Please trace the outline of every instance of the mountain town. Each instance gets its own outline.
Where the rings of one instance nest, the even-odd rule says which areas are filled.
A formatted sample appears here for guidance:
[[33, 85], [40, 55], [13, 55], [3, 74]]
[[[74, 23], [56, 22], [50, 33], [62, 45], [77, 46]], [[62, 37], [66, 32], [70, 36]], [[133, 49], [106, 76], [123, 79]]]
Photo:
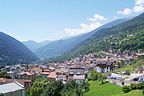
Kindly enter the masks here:
[[[123, 70], [117, 70], [120, 68], [131, 65], [134, 62], [139, 58], [144, 56], [144, 53], [140, 52], [124, 52], [120, 54], [121, 53], [113, 53], [110, 49], [109, 52], [103, 52], [99, 53], [99, 55], [95, 53], [91, 53], [87, 55], [77, 57], [69, 61], [66, 61], [62, 63], [58, 63], [38, 64], [22, 64], [6, 66], [1, 66], [1, 72], [0, 76], [4, 78], [0, 78], [1, 89], [1, 93], [3, 93], [3, 90], [8, 90], [3, 94], [10, 94], [8, 93], [17, 94], [24, 94], [20, 96], [25, 96], [25, 90], [27, 90], [33, 86], [33, 81], [34, 81], [38, 78], [42, 78], [48, 80], [48, 81], [52, 81], [57, 80], [55, 81], [60, 81], [64, 84], [69, 81], [73, 80], [79, 84], [82, 82], [87, 82], [90, 80], [97, 80], [96, 76], [95, 75], [99, 73], [106, 74], [107, 74], [105, 78], [102, 74], [101, 77], [103, 82], [107, 81], [119, 86], [124, 86], [134, 84], [138, 84], [144, 81], [144, 70], [143, 63], [136, 68], [128, 70], [129, 69]], [[16, 87], [11, 88], [13, 89], [8, 89], [12, 86], [18, 86], [18, 88]], [[95, 74], [92, 73], [94, 70]], [[35, 93], [30, 93], [33, 94]]]
[[[101, 9], [98, 5], [103, 5], [104, 1], [84, 1], [80, 0], [76, 1], [70, 1], [62, 0], [61, 2], [57, 0], [51, 1], [30, 1], [27, 0], [23, 1], [11, 2], [11, 4], [3, 0], [1, 8], [10, 5], [5, 9], [0, 8], [0, 9], [4, 15], [0, 15], [0, 24], [2, 32], [0, 30], [0, 96], [144, 96], [144, 12], [144, 0], [133, 0], [133, 2], [129, 1], [129, 4], [124, 5], [124, 2], [120, 1], [115, 2], [114, 0], [106, 1], [107, 6]], [[65, 26], [70, 26], [74, 25], [76, 26], [80, 19], [85, 18], [84, 16], [88, 17], [84, 23], [80, 23], [80, 28], [69, 28], [71, 27], [64, 28], [65, 33], [61, 29]], [[108, 18], [105, 17], [99, 14], [95, 14], [93, 17], [89, 17], [85, 14], [91, 14], [96, 11], [100, 13], [104, 11]], [[118, 10], [117, 15], [113, 15], [111, 8]], [[119, 10], [125, 6], [129, 6], [131, 7]], [[17, 20], [14, 24], [10, 24], [13, 20]], [[85, 9], [86, 10], [81, 10], [80, 6]], [[75, 11], [81, 11], [79, 12], [74, 14]], [[16, 15], [19, 11], [20, 15]], [[55, 18], [56, 14], [59, 18]], [[11, 11], [14, 12], [10, 15]]]

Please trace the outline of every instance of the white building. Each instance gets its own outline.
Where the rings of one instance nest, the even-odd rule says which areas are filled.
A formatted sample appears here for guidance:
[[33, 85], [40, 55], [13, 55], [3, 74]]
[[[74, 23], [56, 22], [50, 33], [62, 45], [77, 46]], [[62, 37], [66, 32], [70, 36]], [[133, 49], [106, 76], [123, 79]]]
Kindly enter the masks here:
[[111, 72], [113, 69], [113, 63], [109, 61], [97, 61], [96, 63], [95, 61], [96, 67], [96, 71], [99, 72], [104, 73]]
[[3, 84], [5, 85], [0, 85], [0, 95], [1, 93], [5, 96], [25, 96], [25, 93], [24, 86], [17, 82], [12, 82], [14, 83]]

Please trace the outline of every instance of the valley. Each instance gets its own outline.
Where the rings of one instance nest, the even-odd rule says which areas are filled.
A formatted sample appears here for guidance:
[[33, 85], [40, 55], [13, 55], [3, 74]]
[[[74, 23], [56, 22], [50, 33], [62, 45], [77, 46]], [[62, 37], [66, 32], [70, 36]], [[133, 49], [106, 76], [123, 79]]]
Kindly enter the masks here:
[[[24, 35], [17, 35], [21, 33], [7, 32], [0, 32], [0, 96], [143, 96], [144, 94], [144, 13], [142, 12], [129, 16], [121, 16], [119, 20], [118, 16], [113, 19], [107, 21], [107, 18], [96, 13], [93, 17], [87, 19], [89, 20], [85, 23], [81, 23], [79, 28], [71, 29], [73, 28], [63, 28], [67, 33], [59, 33], [59, 28], [64, 23], [62, 20], [59, 24], [48, 23], [52, 20], [50, 18], [48, 22], [42, 23], [46, 20], [39, 20], [43, 22], [37, 22], [35, 26], [30, 24], [26, 23], [27, 29], [34, 28], [36, 32], [32, 32], [29, 33], [23, 32]], [[139, 1], [135, 0], [136, 6], [132, 9], [125, 9], [123, 15], [129, 15], [125, 12], [133, 13], [137, 11], [133, 11], [138, 5], [142, 7], [144, 5], [144, 0]], [[71, 23], [79, 22], [81, 21], [72, 21], [67, 18], [64, 18], [65, 24], [71, 21]], [[32, 16], [31, 20], [30, 18], [31, 23], [37, 21], [36, 17]], [[48, 26], [45, 25], [46, 29], [42, 26], [40, 27], [41, 24], [51, 24]], [[56, 19], [55, 21], [62, 18], [64, 14]], [[118, 12], [118, 14], [122, 14], [122, 10]], [[15, 27], [19, 29], [24, 27]], [[11, 34], [16, 34], [15, 36], [9, 35]], [[45, 30], [49, 30], [49, 32], [45, 32]], [[142, 3], [143, 5], [139, 5], [139, 3]], [[56, 31], [51, 32], [52, 29]], [[45, 34], [42, 34], [44, 30]], [[45, 38], [50, 40], [44, 40]], [[44, 18], [45, 15], [41, 16]], [[41, 32], [35, 33], [38, 31], [37, 30]], [[37, 13], [44, 12], [42, 11]], [[28, 12], [30, 13], [34, 11]], [[49, 14], [49, 16], [53, 14]]]

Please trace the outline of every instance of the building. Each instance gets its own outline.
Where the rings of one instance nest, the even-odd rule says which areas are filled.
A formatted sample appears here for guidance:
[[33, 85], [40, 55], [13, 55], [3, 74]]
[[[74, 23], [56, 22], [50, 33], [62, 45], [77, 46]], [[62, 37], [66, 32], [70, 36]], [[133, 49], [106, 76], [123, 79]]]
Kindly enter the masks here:
[[74, 80], [78, 83], [83, 82], [81, 81], [85, 81], [85, 75], [75, 75], [73, 76], [73, 80]]
[[17, 82], [12, 82], [14, 83], [11, 83], [0, 85], [0, 94], [3, 94], [5, 96], [25, 96], [25, 93], [24, 86]]
[[32, 81], [31, 80], [19, 79], [10, 79], [4, 78], [0, 78], [0, 85], [11, 83], [15, 81], [23, 85], [25, 88], [26, 89], [30, 88], [31, 84], [32, 86]]
[[56, 78], [57, 76], [55, 71], [51, 72], [50, 73], [48, 76], [48, 80], [56, 80]]
[[104, 73], [109, 72], [113, 70], [113, 63], [109, 61], [97, 61], [96, 64], [96, 71], [99, 72]]
[[39, 74], [38, 73], [30, 72], [21, 72], [19, 75], [19, 79], [34, 80], [38, 77]]
[[42, 72], [40, 76], [44, 77], [42, 78], [47, 78], [50, 73], [51, 72]]
[[60, 68], [61, 69], [56, 69], [55, 71], [57, 76], [56, 80], [58, 80], [67, 81], [68, 75], [67, 77], [68, 69]]
[[20, 79], [32, 80], [32, 76], [32, 75], [34, 75], [29, 72], [21, 72], [20, 75]]
[[[85, 69], [83, 68], [78, 68], [74, 67], [76, 68], [72, 67], [74, 68], [70, 68], [68, 74], [68, 79], [70, 80], [72, 80], [70, 79], [75, 80], [80, 77], [84, 76], [85, 76]], [[75, 75], [75, 79], [74, 77]], [[84, 78], [85, 78], [86, 77], [84, 77]]]

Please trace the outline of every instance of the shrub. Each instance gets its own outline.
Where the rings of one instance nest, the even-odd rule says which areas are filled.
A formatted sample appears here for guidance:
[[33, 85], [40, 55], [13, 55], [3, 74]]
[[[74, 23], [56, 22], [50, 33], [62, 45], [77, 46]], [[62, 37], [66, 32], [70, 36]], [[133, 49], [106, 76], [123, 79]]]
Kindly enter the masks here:
[[135, 90], [139, 88], [140, 86], [137, 84], [131, 84], [130, 87], [132, 90]]
[[144, 82], [143, 82], [139, 84], [140, 88], [138, 89], [144, 89]]
[[97, 71], [93, 70], [90, 72], [89, 79], [92, 80], [98, 80], [99, 76], [99, 73]]
[[4, 96], [4, 94], [2, 93], [0, 93], [0, 96]]
[[124, 86], [122, 90], [124, 93], [130, 92], [131, 90], [130, 86]]

